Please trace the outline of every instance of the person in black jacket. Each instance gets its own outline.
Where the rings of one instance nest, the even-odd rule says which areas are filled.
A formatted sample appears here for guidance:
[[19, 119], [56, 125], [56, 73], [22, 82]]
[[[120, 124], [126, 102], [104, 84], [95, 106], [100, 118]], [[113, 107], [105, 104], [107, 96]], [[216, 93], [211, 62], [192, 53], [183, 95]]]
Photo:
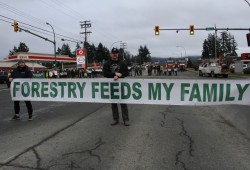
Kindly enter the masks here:
[[[13, 79], [18, 78], [32, 78], [33, 76], [32, 72], [29, 70], [28, 66], [26, 66], [24, 61], [23, 60], [19, 60], [18, 63], [18, 65], [16, 69], [14, 69], [9, 79], [10, 83]], [[20, 120], [19, 111], [20, 113], [20, 101], [14, 101], [14, 108], [15, 114], [12, 119], [13, 120]], [[29, 117], [28, 121], [29, 120], [33, 120], [32, 118], [33, 110], [32, 105], [30, 101], [25, 101], [26, 106], [28, 111]]]
[[[119, 78], [123, 78], [127, 76], [129, 74], [127, 65], [122, 61], [119, 61], [118, 58], [118, 52], [119, 52], [117, 48], [113, 48], [111, 51], [111, 59], [106, 62], [103, 67], [103, 73], [104, 77], [111, 78], [115, 79], [113, 80], [115, 81], [119, 79]], [[112, 107], [113, 121], [111, 124], [113, 127], [113, 125], [117, 125], [119, 123], [119, 119], [118, 104], [116, 103], [112, 103], [111, 106]], [[121, 107], [123, 121], [125, 126], [129, 126], [129, 118], [127, 104], [123, 104], [125, 103], [121, 104], [120, 103]]]

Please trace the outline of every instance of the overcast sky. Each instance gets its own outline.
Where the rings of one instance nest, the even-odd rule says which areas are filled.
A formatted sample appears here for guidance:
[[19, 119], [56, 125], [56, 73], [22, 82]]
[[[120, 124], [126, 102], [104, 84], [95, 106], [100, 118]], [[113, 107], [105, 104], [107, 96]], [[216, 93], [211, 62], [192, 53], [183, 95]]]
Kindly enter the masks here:
[[[185, 50], [187, 56], [196, 55], [201, 55], [203, 41], [207, 38], [209, 33], [213, 33], [213, 31], [200, 31], [196, 30], [193, 36], [189, 35], [189, 31], [178, 31], [160, 31], [160, 36], [154, 36], [154, 26], [159, 25], [161, 29], [174, 28], [189, 28], [189, 24], [193, 24], [195, 28], [218, 27], [216, 28], [249, 28], [250, 7], [245, 0], [122, 0], [42, 0], [0, 0], [0, 59], [7, 56], [14, 46], [18, 46], [20, 42], [24, 42], [29, 48], [30, 52], [54, 54], [54, 48], [53, 44], [30, 34], [23, 32], [14, 32], [12, 26], [13, 20], [17, 20], [20, 26], [35, 29], [33, 32], [53, 40], [53, 36], [45, 34], [41, 32], [34, 32], [39, 28], [52, 32], [51, 26], [45, 24], [48, 22], [53, 26], [55, 33], [79, 40], [84, 40], [84, 36], [79, 33], [85, 31], [80, 28], [80, 21], [90, 21], [92, 27], [87, 30], [92, 32], [88, 37], [88, 42], [97, 46], [100, 42], [109, 49], [114, 42], [121, 41], [127, 44], [127, 51], [133, 55], [137, 55], [139, 47], [146, 45], [152, 56], [163, 57], [180, 57], [185, 55]], [[244, 52], [250, 52], [250, 48], [247, 45], [246, 34], [250, 31], [230, 31], [238, 44], [238, 55]], [[56, 38], [57, 47], [62, 47], [63, 42], [60, 38]], [[77, 43], [67, 42], [73, 51]], [[120, 47], [120, 43], [115, 43], [114, 46]]]

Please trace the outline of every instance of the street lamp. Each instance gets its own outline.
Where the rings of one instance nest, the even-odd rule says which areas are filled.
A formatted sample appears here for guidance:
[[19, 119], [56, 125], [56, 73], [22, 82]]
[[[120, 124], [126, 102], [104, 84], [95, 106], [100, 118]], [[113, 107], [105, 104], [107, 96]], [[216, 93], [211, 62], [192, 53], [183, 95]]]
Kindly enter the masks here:
[[55, 34], [54, 29], [50, 23], [49, 25], [48, 21], [46, 24], [50, 26], [52, 28], [54, 36], [54, 43], [53, 41], [54, 47], [54, 57], [55, 61], [54, 62], [54, 66], [56, 66], [56, 47]]
[[186, 56], [186, 49], [182, 46], [175, 46], [178, 47], [183, 48], [185, 52], [185, 58]]
[[123, 42], [121, 41], [117, 41], [113, 43], [112, 43], [110, 47], [110, 51], [111, 51], [114, 44], [119, 42]]
[[249, 6], [250, 6], [250, 3], [246, 0], [245, 0]]

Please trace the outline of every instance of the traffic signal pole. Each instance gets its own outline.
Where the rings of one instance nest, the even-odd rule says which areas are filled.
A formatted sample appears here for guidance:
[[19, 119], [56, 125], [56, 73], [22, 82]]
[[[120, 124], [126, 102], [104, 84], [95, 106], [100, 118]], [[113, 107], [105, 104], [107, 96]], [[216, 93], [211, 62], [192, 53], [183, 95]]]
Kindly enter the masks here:
[[19, 31], [24, 31], [25, 32], [33, 35], [43, 39], [46, 41], [48, 41], [54, 44], [54, 41], [47, 39], [49, 38], [43, 37], [28, 30], [23, 29], [19, 27]]
[[[231, 31], [229, 30], [238, 31], [242, 31], [246, 30], [250, 31], [250, 28], [217, 28], [216, 25], [213, 27], [199, 28], [195, 28], [194, 25], [190, 25], [189, 28], [161, 28], [161, 30], [159, 26], [155, 26], [155, 35], [159, 35], [160, 30], [162, 31], [166, 30], [168, 31], [175, 30], [177, 34], [180, 30], [189, 30], [190, 34], [190, 35], [194, 35], [194, 31], [197, 30], [214, 31], [215, 31], [215, 58], [217, 58], [217, 49], [216, 45], [217, 35], [217, 31]], [[250, 44], [250, 40], [248, 40], [248, 36], [250, 39], [250, 35], [247, 34], [247, 39], [249, 42], [249, 46]]]
[[[39, 35], [29, 31], [29, 30], [21, 29], [22, 30], [28, 33], [34, 35], [45, 40], [45, 41], [48, 41], [54, 44], [54, 41], [50, 40], [49, 39], [41, 36]], [[20, 29], [20, 28], [19, 28]]]
[[250, 31], [250, 28], [216, 28], [216, 26], [214, 27], [199, 28], [195, 28], [194, 25], [190, 25], [189, 28], [160, 28], [160, 26], [155, 26], [154, 31], [156, 36], [159, 36], [160, 35], [160, 31], [164, 31], [164, 30], [168, 31], [175, 30], [177, 34], [180, 30], [189, 30], [190, 34], [190, 35], [194, 35], [194, 31], [197, 30], [213, 31], [215, 31], [215, 33], [220, 30], [222, 31], [237, 30], [241, 30], [239, 31], [246, 30]]
[[[204, 31], [217, 30], [227, 31], [232, 30], [246, 30], [250, 31], [250, 28], [220, 28], [209, 27], [205, 28], [194, 28], [194, 30], [206, 30]], [[169, 30], [167, 31], [172, 30], [178, 31], [183, 30], [191, 30], [188, 28], [172, 28], [168, 29], [162, 28], [164, 29], [158, 29], [161, 30]]]

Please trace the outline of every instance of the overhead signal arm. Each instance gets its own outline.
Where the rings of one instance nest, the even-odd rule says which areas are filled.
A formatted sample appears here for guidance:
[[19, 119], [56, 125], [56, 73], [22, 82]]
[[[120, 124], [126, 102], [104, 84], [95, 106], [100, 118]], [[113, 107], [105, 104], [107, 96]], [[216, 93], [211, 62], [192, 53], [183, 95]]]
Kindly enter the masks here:
[[159, 26], [155, 26], [155, 35], [159, 35], [159, 30], [164, 31], [169, 31], [173, 30], [176, 31], [177, 34], [178, 32], [183, 30], [187, 31], [186, 30], [190, 32], [190, 35], [194, 35], [194, 31], [196, 30], [197, 31], [201, 30], [208, 31], [220, 31], [218, 30], [223, 31], [236, 30], [241, 31], [246, 30], [250, 31], [250, 28], [218, 28], [213, 27], [199, 28], [194, 28], [194, 25], [190, 25], [189, 28], [161, 28], [160, 30]]

